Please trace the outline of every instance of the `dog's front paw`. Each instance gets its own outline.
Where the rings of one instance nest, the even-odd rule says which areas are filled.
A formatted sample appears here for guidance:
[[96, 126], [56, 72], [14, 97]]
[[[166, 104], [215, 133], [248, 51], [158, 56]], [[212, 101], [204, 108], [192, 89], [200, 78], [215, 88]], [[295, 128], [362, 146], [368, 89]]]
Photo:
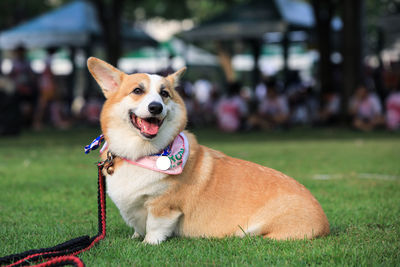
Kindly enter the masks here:
[[156, 233], [147, 233], [143, 241], [143, 243], [153, 245], [157, 245], [166, 240], [166, 237], [162, 235], [160, 235]]
[[141, 235], [137, 232], [135, 231], [133, 235], [132, 234], [131, 239], [136, 239], [141, 237]]

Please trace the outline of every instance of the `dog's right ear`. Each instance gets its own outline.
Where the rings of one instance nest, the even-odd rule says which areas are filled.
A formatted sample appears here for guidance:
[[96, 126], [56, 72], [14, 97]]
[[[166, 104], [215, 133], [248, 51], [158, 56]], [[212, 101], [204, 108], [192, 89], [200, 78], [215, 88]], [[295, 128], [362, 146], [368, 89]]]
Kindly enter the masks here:
[[102, 89], [104, 96], [108, 98], [117, 91], [121, 84], [125, 74], [116, 68], [106, 62], [94, 57], [90, 57], [87, 62], [87, 65], [90, 72]]

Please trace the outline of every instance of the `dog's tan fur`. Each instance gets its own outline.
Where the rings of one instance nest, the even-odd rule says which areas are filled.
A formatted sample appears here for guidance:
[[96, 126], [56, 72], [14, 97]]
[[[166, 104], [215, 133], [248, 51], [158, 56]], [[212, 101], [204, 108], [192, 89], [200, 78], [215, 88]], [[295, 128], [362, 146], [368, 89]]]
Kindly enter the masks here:
[[[310, 238], [327, 235], [329, 231], [329, 223], [319, 203], [303, 185], [278, 171], [243, 160], [232, 158], [222, 153], [198, 144], [194, 135], [186, 132], [190, 146], [190, 156], [181, 175], [166, 175], [131, 165], [117, 157], [115, 164], [115, 174], [107, 176], [108, 193], [120, 210], [123, 217], [128, 224], [135, 228], [135, 236], [145, 236], [144, 242], [155, 244], [162, 242], [169, 236], [174, 235], [192, 237], [214, 237], [256, 235], [277, 239], [295, 239]], [[186, 113], [183, 101], [174, 88], [184, 69], [164, 79], [143, 74], [127, 75], [98, 59], [90, 58], [88, 62], [89, 69], [102, 88], [107, 100], [104, 105], [101, 117], [102, 130], [112, 150], [117, 156], [129, 158], [133, 160], [159, 151], [169, 144], [186, 125]], [[148, 89], [154, 81], [165, 86], [172, 97], [163, 100], [169, 110], [164, 124], [155, 138], [149, 140], [140, 136], [139, 132], [134, 129], [124, 128], [126, 120], [119, 121], [115, 114], [119, 107], [125, 105], [137, 106], [145, 95], [133, 96], [129, 93], [141, 82]], [[112, 135], [123, 136], [128, 146], [135, 147], [135, 151], [130, 152], [112, 143], [120, 140]], [[124, 134], [118, 133], [119, 127]], [[104, 159], [106, 151], [101, 155]]]

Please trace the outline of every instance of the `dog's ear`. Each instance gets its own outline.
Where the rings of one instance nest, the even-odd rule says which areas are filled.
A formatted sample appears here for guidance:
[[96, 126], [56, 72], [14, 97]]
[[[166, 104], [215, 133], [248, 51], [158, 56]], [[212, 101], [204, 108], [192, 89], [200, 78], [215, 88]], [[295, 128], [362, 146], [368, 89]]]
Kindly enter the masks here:
[[179, 81], [181, 77], [185, 72], [187, 68], [185, 67], [183, 67], [174, 73], [168, 76], [167, 78], [171, 84], [174, 88], [179, 85]]
[[99, 59], [94, 57], [90, 57], [87, 62], [87, 65], [90, 72], [102, 89], [104, 95], [107, 99], [112, 94], [117, 91], [121, 84], [125, 73], [117, 69], [111, 65]]

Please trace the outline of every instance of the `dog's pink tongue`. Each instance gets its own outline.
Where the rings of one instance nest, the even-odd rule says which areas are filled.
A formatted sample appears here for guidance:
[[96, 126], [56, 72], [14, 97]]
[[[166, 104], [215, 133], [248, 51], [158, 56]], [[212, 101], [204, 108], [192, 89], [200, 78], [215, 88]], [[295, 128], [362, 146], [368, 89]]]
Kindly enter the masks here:
[[157, 134], [159, 129], [159, 125], [156, 123], [152, 123], [145, 120], [142, 120], [141, 126], [141, 132], [144, 133], [151, 135], [153, 135]]

